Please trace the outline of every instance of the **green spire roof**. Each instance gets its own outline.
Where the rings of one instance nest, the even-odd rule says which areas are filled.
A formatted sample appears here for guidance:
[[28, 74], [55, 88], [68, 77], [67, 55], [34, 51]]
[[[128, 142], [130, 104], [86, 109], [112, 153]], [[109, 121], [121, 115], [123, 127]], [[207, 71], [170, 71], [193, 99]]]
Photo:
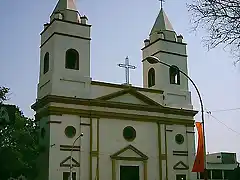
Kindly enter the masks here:
[[76, 8], [75, 0], [59, 0], [53, 12], [53, 14], [60, 11], [68, 10], [72, 10], [77, 11], [77, 6]]
[[166, 14], [163, 9], [162, 7], [155, 22], [150, 34], [152, 34], [156, 32], [168, 30], [166, 31], [174, 31], [174, 30]]

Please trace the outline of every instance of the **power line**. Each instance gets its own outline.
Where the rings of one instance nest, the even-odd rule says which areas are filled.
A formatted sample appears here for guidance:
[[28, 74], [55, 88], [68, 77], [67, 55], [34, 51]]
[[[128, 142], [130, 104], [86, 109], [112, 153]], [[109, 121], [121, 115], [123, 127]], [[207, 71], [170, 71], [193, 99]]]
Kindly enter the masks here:
[[213, 116], [211, 111], [206, 111], [207, 114], [211, 116], [211, 117], [219, 122], [223, 125], [229, 130], [239, 135], [240, 137], [240, 132], [237, 131], [228, 126], [224, 123], [214, 116]]
[[233, 108], [231, 109], [226, 109], [214, 110], [210, 112], [218, 112], [231, 111], [240, 110], [240, 108]]

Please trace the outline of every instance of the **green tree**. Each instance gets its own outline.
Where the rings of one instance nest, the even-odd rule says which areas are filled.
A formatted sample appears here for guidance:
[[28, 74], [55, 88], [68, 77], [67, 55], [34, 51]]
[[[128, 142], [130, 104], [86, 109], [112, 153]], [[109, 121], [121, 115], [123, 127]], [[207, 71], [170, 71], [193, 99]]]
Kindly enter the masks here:
[[[4, 128], [0, 129], [0, 180], [6, 180], [10, 177], [17, 177], [21, 175], [25, 176], [29, 179], [34, 179], [37, 174], [36, 161], [39, 153], [38, 140], [38, 128], [33, 120], [24, 116], [17, 106], [16, 108], [17, 110], [15, 114], [15, 124], [6, 125]], [[7, 99], [7, 95], [9, 92], [9, 88], [0, 87], [0, 100], [2, 104]]]
[[194, 30], [198, 30], [199, 28], [203, 28], [207, 34], [204, 38], [205, 45], [210, 49], [214, 48], [220, 45], [224, 45], [234, 56], [238, 58], [240, 57], [240, 1], [238, 0], [192, 0], [192, 3], [188, 4], [188, 8], [191, 13], [193, 28], [194, 26]]
[[239, 163], [238, 165], [230, 175], [229, 180], [236, 180], [240, 179], [240, 170]]
[[4, 103], [2, 102], [7, 100], [7, 96], [9, 92], [9, 88], [8, 88], [1, 86], [0, 87], [0, 103]]

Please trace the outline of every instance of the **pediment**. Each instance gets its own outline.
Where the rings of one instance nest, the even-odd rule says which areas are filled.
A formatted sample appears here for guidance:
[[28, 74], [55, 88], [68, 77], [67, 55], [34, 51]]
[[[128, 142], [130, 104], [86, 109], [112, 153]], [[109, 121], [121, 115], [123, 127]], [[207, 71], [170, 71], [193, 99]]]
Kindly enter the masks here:
[[188, 170], [189, 168], [186, 164], [181, 161], [178, 162], [178, 163], [174, 165], [173, 169], [176, 170]]
[[97, 100], [101, 100], [115, 102], [131, 104], [146, 105], [157, 106], [161, 106], [161, 105], [148, 97], [140, 93], [134, 89], [133, 88], [129, 88], [127, 89], [126, 89], [119, 91], [103, 96], [97, 98]]
[[130, 160], [143, 161], [148, 159], [148, 157], [143, 153], [133, 146], [131, 145], [128, 146], [118, 151], [109, 157], [113, 158], [111, 159], [122, 160]]
[[[60, 167], [70, 167], [71, 162], [70, 164], [70, 162], [71, 156], [68, 156], [67, 158], [63, 160], [60, 164]], [[80, 167], [79, 161], [78, 163], [72, 156], [72, 166], [75, 167]]]
[[147, 103], [143, 101], [129, 93], [125, 93], [127, 94], [124, 94], [120, 96], [110, 99], [107, 101], [118, 102], [124, 103], [135, 104], [148, 105]]

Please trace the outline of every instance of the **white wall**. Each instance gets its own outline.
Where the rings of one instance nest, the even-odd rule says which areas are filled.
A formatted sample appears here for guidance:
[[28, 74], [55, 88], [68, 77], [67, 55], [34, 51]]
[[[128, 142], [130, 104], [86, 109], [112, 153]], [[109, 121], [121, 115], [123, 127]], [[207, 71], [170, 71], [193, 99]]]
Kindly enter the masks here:
[[[111, 168], [112, 164], [110, 156], [130, 144], [136, 148], [149, 157], [148, 162], [148, 179], [159, 179], [158, 164], [158, 132], [156, 123], [139, 122], [133, 121], [128, 121], [112, 119], [100, 119], [100, 164], [102, 165], [100, 168], [100, 179], [111, 179]], [[131, 126], [135, 128], [136, 132], [136, 138], [133, 142], [129, 142], [124, 139], [123, 134], [123, 129], [127, 126]], [[118, 166], [119, 164], [121, 162], [118, 162]]]

